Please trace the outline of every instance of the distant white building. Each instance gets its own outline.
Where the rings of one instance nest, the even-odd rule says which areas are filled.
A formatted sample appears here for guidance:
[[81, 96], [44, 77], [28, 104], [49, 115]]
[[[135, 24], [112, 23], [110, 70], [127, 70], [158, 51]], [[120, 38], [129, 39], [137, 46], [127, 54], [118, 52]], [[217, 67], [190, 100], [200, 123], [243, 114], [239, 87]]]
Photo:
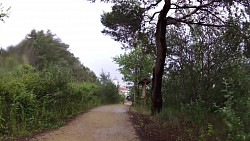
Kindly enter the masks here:
[[113, 83], [118, 87], [119, 86], [119, 82], [116, 76], [113, 80]]

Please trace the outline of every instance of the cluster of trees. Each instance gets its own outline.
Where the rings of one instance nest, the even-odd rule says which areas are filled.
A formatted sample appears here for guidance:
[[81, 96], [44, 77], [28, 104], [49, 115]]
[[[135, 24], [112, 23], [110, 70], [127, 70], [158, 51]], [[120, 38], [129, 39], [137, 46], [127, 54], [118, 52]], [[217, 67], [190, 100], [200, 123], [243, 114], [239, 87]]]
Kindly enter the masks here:
[[32, 30], [26, 37], [22, 42], [15, 46], [10, 46], [6, 51], [2, 49], [1, 52], [1, 62], [0, 66], [9, 70], [13, 69], [16, 65], [21, 64], [29, 64], [37, 69], [42, 70], [52, 65], [67, 68], [68, 70], [74, 78], [74, 80], [79, 82], [86, 81], [95, 82], [97, 78], [93, 72], [88, 68], [81, 64], [79, 60], [73, 54], [68, 51], [69, 46], [63, 42], [49, 31], [45, 32], [41, 31]]
[[134, 93], [134, 101], [133, 99], [134, 104], [136, 104], [138, 100], [139, 96], [139, 84], [138, 86], [139, 81], [143, 78], [150, 78], [151, 72], [153, 65], [153, 56], [152, 56], [149, 54], [145, 54], [142, 49], [142, 48], [137, 47], [139, 48], [132, 49], [129, 53], [122, 54], [113, 58], [114, 62], [118, 64], [123, 67], [118, 69], [123, 76], [123, 80], [129, 85], [127, 86], [132, 86], [131, 92]]
[[28, 133], [46, 128], [53, 128], [62, 125], [67, 118], [78, 114], [93, 106], [105, 103], [112, 103], [119, 102], [119, 96], [117, 87], [112, 82], [109, 75], [103, 72], [100, 79], [88, 68], [81, 64], [79, 60], [73, 54], [68, 51], [68, 45], [64, 43], [57, 37], [49, 31], [45, 32], [41, 31], [32, 30], [21, 43], [15, 46], [11, 46], [5, 50], [3, 49], [0, 50], [0, 140], [12, 136], [20, 136], [30, 134]]
[[121, 42], [123, 48], [129, 51], [125, 54], [114, 58], [114, 61], [120, 65], [120, 72], [123, 74], [126, 81], [133, 82], [135, 95], [138, 81], [143, 77], [148, 76], [152, 76], [151, 95], [151, 111], [152, 115], [162, 112], [168, 114], [166, 109], [173, 109], [181, 113], [185, 113], [186, 118], [194, 122], [200, 128], [199, 135], [203, 137], [206, 134], [212, 137], [211, 130], [213, 130], [214, 140], [219, 137], [224, 138], [221, 140], [250, 140], [249, 120], [250, 112], [250, 95], [249, 91], [250, 85], [250, 67], [249, 60], [250, 38], [250, 0], [201, 0], [159, 0], [155, 1], [149, 0], [115, 1], [103, 0], [106, 2], [113, 2], [112, 12], [104, 12], [100, 19], [105, 28], [102, 33], [110, 36], [115, 40]]

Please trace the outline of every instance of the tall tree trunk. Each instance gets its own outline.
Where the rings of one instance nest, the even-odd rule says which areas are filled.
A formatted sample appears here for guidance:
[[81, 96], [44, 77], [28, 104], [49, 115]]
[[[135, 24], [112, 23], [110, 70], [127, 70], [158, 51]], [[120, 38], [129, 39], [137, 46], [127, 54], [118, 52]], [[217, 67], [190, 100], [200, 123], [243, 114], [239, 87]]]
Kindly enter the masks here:
[[165, 62], [167, 50], [166, 41], [166, 36], [165, 38], [166, 32], [166, 28], [167, 24], [166, 20], [166, 16], [170, 8], [171, 0], [165, 0], [165, 2], [164, 6], [159, 15], [159, 16], [156, 29], [156, 40], [157, 56], [154, 68], [153, 69], [152, 88], [152, 99], [151, 114], [154, 115], [157, 113], [161, 112], [162, 108], [162, 94], [161, 90], [162, 86], [162, 78], [164, 71]]

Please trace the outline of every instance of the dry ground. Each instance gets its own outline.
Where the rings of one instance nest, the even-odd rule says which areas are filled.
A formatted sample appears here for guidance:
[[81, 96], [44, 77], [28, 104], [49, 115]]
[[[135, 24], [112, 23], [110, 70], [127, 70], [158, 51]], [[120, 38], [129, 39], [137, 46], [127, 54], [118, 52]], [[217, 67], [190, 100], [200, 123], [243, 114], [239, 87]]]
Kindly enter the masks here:
[[129, 107], [125, 105], [110, 105], [98, 107], [93, 109], [88, 112], [81, 115], [67, 125], [60, 128], [54, 131], [44, 133], [35, 137], [30, 140], [34, 141], [137, 141], [140, 139], [136, 135], [135, 131], [132, 125], [129, 120], [129, 116], [127, 112]]

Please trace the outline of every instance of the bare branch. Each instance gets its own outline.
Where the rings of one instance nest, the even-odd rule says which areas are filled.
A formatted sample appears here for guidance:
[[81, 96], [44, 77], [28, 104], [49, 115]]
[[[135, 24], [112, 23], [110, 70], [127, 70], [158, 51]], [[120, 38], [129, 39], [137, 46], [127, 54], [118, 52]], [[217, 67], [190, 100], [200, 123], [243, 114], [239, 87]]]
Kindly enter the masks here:
[[224, 21], [215, 14], [210, 11], [206, 9], [204, 9], [203, 8], [199, 10], [207, 12], [210, 14], [214, 17], [216, 18], [223, 23], [225, 23], [225, 21]]
[[158, 11], [154, 13], [150, 19], [151, 20], [153, 20], [155, 16], [155, 15], [160, 13], [160, 11]]
[[228, 25], [224, 24], [220, 24], [222, 25], [216, 24], [212, 24], [201, 22], [195, 22], [187, 20], [172, 18], [174, 17], [167, 17], [166, 20], [167, 25], [172, 25], [170, 24], [176, 25], [178, 23], [184, 23], [190, 25], [188, 26], [193, 25], [207, 26], [212, 27], [225, 27]]
[[187, 6], [189, 5], [180, 6], [176, 4], [170, 4], [176, 7], [170, 9], [188, 9], [197, 8], [197, 6]]
[[221, 0], [213, 0], [208, 3], [202, 5], [196, 6], [194, 6], [195, 9], [193, 11], [186, 15], [178, 19], [182, 20], [180, 19], [185, 19], [191, 16], [201, 9], [205, 7], [209, 6], [215, 2], [219, 2]]
[[216, 24], [211, 24], [200, 22], [184, 21], [182, 21], [180, 22], [192, 25], [198, 25], [202, 26], [215, 27], [226, 27], [226, 25], [224, 24], [220, 25]]
[[150, 5], [146, 8], [145, 7], [145, 11], [146, 11], [152, 8], [153, 7], [157, 6], [162, 0], [158, 0], [157, 2]]
[[169, 25], [174, 24], [174, 25], [178, 23], [179, 22], [181, 21], [172, 17], [167, 17], [166, 20], [166, 24]]

